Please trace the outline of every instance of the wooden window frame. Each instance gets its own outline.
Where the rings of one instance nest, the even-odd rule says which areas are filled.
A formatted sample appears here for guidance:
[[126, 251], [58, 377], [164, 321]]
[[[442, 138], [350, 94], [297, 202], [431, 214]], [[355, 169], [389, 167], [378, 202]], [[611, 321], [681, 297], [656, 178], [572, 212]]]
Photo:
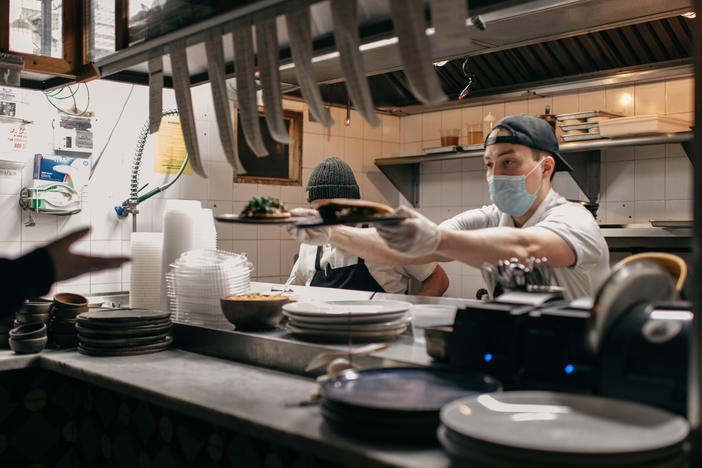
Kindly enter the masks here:
[[0, 2], [0, 51], [8, 51], [23, 58], [25, 71], [33, 72], [75, 79], [89, 79], [96, 76], [95, 72], [90, 66], [86, 66], [87, 48], [87, 29], [86, 24], [87, 12], [90, 2], [89, 0], [62, 0], [62, 26], [63, 58], [48, 57], [10, 50], [10, 29], [9, 20], [10, 8], [9, 1]]

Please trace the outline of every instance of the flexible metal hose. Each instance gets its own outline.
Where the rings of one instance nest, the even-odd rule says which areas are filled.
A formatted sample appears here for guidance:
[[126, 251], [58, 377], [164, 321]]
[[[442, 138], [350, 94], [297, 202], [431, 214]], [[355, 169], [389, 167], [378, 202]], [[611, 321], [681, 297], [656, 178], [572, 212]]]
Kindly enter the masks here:
[[[136, 147], [132, 165], [130, 184], [130, 203], [136, 207], [139, 201], [138, 199], [139, 183], [139, 174], [142, 156], [146, 141], [149, 134], [149, 121], [147, 120], [140, 131]], [[162, 117], [166, 117], [170, 116], [179, 115], [179, 111], [176, 109], [171, 109], [163, 112]]]

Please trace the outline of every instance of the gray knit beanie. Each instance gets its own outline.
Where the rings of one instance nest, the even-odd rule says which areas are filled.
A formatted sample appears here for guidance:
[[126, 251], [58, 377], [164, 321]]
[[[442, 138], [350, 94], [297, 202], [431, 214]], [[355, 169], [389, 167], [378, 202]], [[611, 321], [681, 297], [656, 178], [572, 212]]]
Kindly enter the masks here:
[[351, 167], [338, 157], [331, 157], [323, 160], [315, 167], [310, 176], [307, 186], [307, 201], [311, 202], [318, 199], [343, 198], [347, 198], [360, 199], [360, 191]]

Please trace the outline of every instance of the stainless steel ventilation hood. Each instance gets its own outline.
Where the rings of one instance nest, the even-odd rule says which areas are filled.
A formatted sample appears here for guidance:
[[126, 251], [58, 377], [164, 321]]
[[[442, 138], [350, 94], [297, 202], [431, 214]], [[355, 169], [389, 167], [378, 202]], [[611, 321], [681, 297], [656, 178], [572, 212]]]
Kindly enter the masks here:
[[[471, 55], [484, 54], [531, 44], [570, 37], [585, 33], [615, 28], [678, 15], [692, 9], [692, 2], [688, 0], [557, 0], [540, 0], [498, 10], [480, 15], [487, 28], [483, 30], [471, 27], [472, 45], [469, 50], [455, 50], [450, 56], [435, 56], [436, 61]], [[371, 75], [402, 69], [396, 38], [392, 37], [363, 46], [366, 71]], [[319, 58], [315, 65], [318, 81], [322, 83], [332, 83], [344, 80], [337, 54], [329, 54]], [[296, 83], [296, 75], [291, 65], [282, 67], [281, 78], [286, 83]], [[432, 41], [431, 28], [427, 40]]]
[[[678, 15], [693, 8], [691, 0], [537, 0], [533, 1], [499, 1], [473, 10], [470, 14], [479, 14], [486, 26], [485, 31], [471, 27], [473, 42], [469, 50], [454, 50], [436, 60], [488, 53], [536, 43]], [[177, 37], [185, 37], [189, 45], [188, 52], [189, 67], [193, 84], [207, 81], [205, 54], [201, 39], [207, 29], [214, 27], [232, 30], [234, 20], [242, 21], [257, 14], [282, 14], [287, 4], [280, 0], [265, 0], [217, 16], [165, 35], [117, 52], [100, 60], [95, 64], [101, 77], [113, 75], [115, 79], [144, 83], [146, 75], [146, 60], [151, 53], [163, 53], [164, 46]], [[362, 48], [367, 72], [371, 76], [402, 68], [387, 3], [374, 0], [358, 0], [361, 25], [372, 25], [362, 32]], [[311, 13], [315, 38], [315, 70], [319, 83], [333, 83], [343, 80], [340, 64], [331, 39], [332, 25], [328, 2], [309, 0], [298, 3], [311, 3]], [[279, 15], [278, 24], [281, 52], [281, 81], [295, 86], [297, 78], [289, 53], [284, 22]], [[233, 77], [231, 40], [225, 40], [225, 58], [230, 64], [227, 69]], [[170, 75], [170, 62], [164, 62], [166, 76]], [[431, 24], [427, 23], [428, 40], [432, 41]]]

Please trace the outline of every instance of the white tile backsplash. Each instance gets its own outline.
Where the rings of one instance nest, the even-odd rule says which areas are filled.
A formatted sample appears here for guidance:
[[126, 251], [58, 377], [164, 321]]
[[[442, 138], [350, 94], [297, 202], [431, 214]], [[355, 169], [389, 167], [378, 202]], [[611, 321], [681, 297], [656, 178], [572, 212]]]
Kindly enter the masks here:
[[666, 163], [666, 158], [659, 158], [657, 159], [649, 159], [637, 160], [635, 163], [635, 195], [634, 200], [641, 201], [652, 201], [656, 200], [661, 201], [665, 198], [665, 184], [660, 182], [665, 173]]
[[635, 173], [635, 161], [622, 161], [620, 162], [609, 162], [605, 163], [607, 170], [606, 174], [607, 188], [607, 202], [627, 201], [631, 201], [635, 200], [635, 179], [630, 176]]
[[690, 200], [692, 197], [692, 181], [693, 173], [690, 161], [686, 158], [666, 158], [665, 181], [665, 200], [678, 199], [685, 199]]

